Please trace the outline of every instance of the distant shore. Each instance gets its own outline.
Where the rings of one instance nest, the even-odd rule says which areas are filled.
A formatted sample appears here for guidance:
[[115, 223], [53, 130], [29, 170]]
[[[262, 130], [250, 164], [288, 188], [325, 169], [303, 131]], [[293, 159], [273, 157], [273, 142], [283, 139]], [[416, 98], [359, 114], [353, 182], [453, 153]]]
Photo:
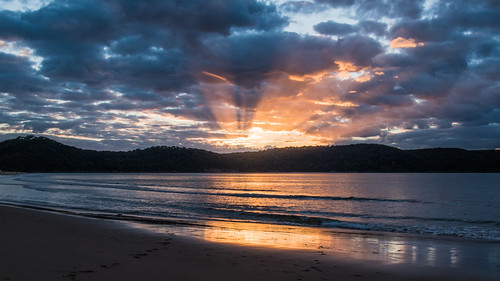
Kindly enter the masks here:
[[[459, 271], [446, 271], [431, 267], [402, 265], [392, 266], [344, 259], [312, 251], [269, 248], [252, 246], [239, 246], [210, 242], [167, 234], [159, 234], [128, 227], [119, 222], [78, 217], [28, 209], [0, 205], [0, 224], [2, 228], [0, 235], [0, 260], [0, 280], [140, 280], [278, 280], [467, 280], [475, 280], [475, 276], [463, 274]], [[481, 280], [495, 280], [487, 277], [481, 275]]]
[[69, 146], [44, 137], [27, 136], [0, 142], [0, 169], [7, 171], [40, 172], [113, 172], [170, 173], [174, 172], [189, 173], [208, 173], [212, 172], [239, 173], [309, 172], [344, 173], [494, 173], [500, 172], [500, 151], [492, 150], [468, 150], [453, 148], [440, 148], [409, 150], [403, 150], [393, 147], [375, 144], [358, 144], [333, 146], [294, 147], [270, 149], [254, 152], [230, 153], [222, 154], [194, 148], [158, 146], [127, 151], [92, 151]]

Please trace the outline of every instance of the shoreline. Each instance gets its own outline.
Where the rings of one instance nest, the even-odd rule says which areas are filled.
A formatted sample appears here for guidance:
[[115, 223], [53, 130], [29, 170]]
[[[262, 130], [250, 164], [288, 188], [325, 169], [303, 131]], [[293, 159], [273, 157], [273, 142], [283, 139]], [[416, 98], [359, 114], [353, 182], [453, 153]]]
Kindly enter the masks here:
[[[460, 226], [450, 232], [448, 228], [433, 228], [434, 225], [421, 228], [418, 223], [414, 229], [412, 223], [400, 225], [382, 222], [380, 227], [376, 220], [371, 226], [369, 221], [363, 222], [358, 226], [356, 221], [331, 219], [327, 216], [318, 218], [314, 215], [308, 216], [295, 213], [291, 215], [285, 215], [284, 220], [280, 214], [274, 217], [272, 213], [261, 220], [258, 213], [256, 220], [251, 216], [235, 221], [254, 222], [283, 226], [295, 226], [327, 229], [329, 231], [370, 233], [391, 235], [397, 234], [420, 237], [428, 237], [432, 239], [454, 239], [491, 242], [500, 242], [500, 237], [497, 228], [486, 228], [479, 231], [470, 228], [460, 232]], [[190, 217], [169, 217], [162, 214], [158, 216], [141, 215], [140, 212], [131, 213], [126, 210], [119, 211], [101, 212], [81, 206], [77, 208], [69, 207], [51, 207], [59, 204], [45, 205], [43, 201], [39, 204], [25, 204], [21, 202], [29, 202], [30, 197], [23, 199], [24, 193], [18, 193], [17, 186], [32, 189], [38, 192], [36, 187], [32, 188], [33, 182], [28, 179], [32, 176], [42, 177], [48, 173], [36, 174], [28, 173], [24, 175], [12, 175], [0, 176], [0, 185], [4, 186], [8, 197], [12, 194], [22, 197], [20, 199], [1, 201], [11, 205], [64, 213], [106, 219], [128, 221], [142, 223], [177, 225], [206, 225], [205, 222], [213, 220], [211, 216], [200, 219], [194, 219]], [[137, 189], [141, 191], [157, 191], [153, 189]], [[220, 221], [225, 221], [227, 217], [221, 217]], [[480, 222], [483, 226], [490, 221]], [[202, 192], [202, 196], [210, 194]], [[129, 191], [129, 188], [119, 189]], [[373, 199], [366, 198], [367, 202]], [[447, 220], [438, 217], [438, 220]], [[351, 200], [348, 196], [345, 200]], [[57, 173], [53, 175], [61, 175]]]
[[[286, 229], [309, 229], [318, 232], [332, 233], [342, 235], [370, 236], [383, 237], [404, 237], [412, 239], [427, 240], [434, 240], [463, 243], [463, 242], [500, 244], [500, 240], [484, 238], [464, 237], [445, 235], [438, 235], [417, 233], [399, 232], [391, 232], [371, 230], [340, 228], [331, 228], [319, 226], [305, 226], [290, 224], [277, 224], [258, 222], [245, 221], [233, 222], [229, 220], [218, 220], [210, 222], [204, 222], [193, 219], [181, 219], [165, 217], [148, 217], [109, 213], [98, 213], [87, 211], [80, 211], [68, 209], [59, 209], [41, 206], [0, 201], [0, 206], [11, 207], [51, 213], [78, 217], [119, 222], [119, 223], [128, 224], [133, 228], [137, 228], [158, 233], [165, 233], [162, 228], [171, 226], [176, 227], [224, 227], [223, 224], [233, 225], [238, 224], [269, 226]], [[184, 235], [192, 236], [192, 232], [177, 231], [177, 234]], [[218, 224], [220, 226], [213, 226]]]
[[425, 240], [434, 240], [463, 243], [461, 242], [500, 244], [500, 240], [484, 238], [466, 237], [447, 235], [437, 235], [422, 233], [394, 232], [371, 230], [343, 228], [332, 228], [320, 226], [308, 226], [289, 224], [277, 224], [247, 221], [241, 221], [233, 222], [229, 220], [217, 220], [212, 223], [193, 219], [181, 219], [165, 217], [147, 217], [101, 212], [103, 213], [97, 213], [89, 211], [80, 211], [68, 209], [60, 209], [48, 207], [10, 202], [0, 201], [0, 206], [19, 208], [71, 216], [94, 219], [113, 221], [128, 224], [133, 228], [138, 228], [159, 233], [166, 232], [158, 229], [164, 226], [208, 227], [212, 227], [214, 223], [243, 224], [266, 225], [281, 228], [290, 229], [297, 228], [311, 229], [315, 231], [333, 233], [343, 235], [361, 235], [383, 237], [404, 237]]
[[247, 244], [234, 245], [230, 243], [212, 242], [194, 237], [179, 236], [168, 232], [174, 226], [164, 226], [165, 234], [132, 227], [122, 222], [91, 218], [11, 206], [0, 205], [0, 223], [2, 230], [0, 234], [0, 259], [0, 280], [166, 280], [250, 280], [419, 280], [423, 279], [430, 280], [495, 280], [499, 276], [455, 268], [444, 270], [440, 267], [405, 264], [385, 264], [373, 261], [352, 259], [332, 252], [315, 250], [274, 248]]

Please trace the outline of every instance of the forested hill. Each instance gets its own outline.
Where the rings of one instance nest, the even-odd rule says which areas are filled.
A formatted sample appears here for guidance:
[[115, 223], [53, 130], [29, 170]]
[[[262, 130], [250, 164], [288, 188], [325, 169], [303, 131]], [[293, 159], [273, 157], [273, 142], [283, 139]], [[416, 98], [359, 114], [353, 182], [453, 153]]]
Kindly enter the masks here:
[[325, 146], [271, 149], [266, 151], [221, 154], [198, 149], [160, 146], [125, 152], [117, 152], [85, 150], [65, 145], [44, 137], [27, 136], [0, 142], [0, 170], [19, 172], [500, 172], [500, 150], [468, 150], [449, 148], [442, 148], [411, 150], [402, 150], [387, 146], [371, 144], [360, 144], [341, 146]]

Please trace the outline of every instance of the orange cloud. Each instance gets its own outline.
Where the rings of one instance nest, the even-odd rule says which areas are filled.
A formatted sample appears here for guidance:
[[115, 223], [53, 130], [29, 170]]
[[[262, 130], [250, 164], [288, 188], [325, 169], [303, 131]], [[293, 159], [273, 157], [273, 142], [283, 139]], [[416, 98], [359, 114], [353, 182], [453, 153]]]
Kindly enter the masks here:
[[353, 80], [357, 82], [363, 83], [368, 81], [372, 79], [374, 75], [385, 75], [379, 68], [359, 67], [350, 62], [342, 61], [335, 61], [338, 67], [338, 71], [335, 76], [339, 79], [344, 80]]
[[331, 74], [327, 71], [325, 71], [323, 72], [318, 73], [314, 74], [309, 74], [301, 76], [297, 75], [290, 75], [289, 74], [288, 79], [295, 81], [304, 82], [319, 82], [325, 77], [331, 76], [329, 75]]
[[323, 105], [332, 106], [349, 107], [357, 107], [360, 105], [350, 102], [344, 102], [326, 101], [313, 101], [314, 104]]
[[208, 72], [204, 71], [202, 73], [206, 75], [211, 77], [216, 78], [223, 81], [227, 83], [228, 83], [232, 84], [231, 83], [229, 80], [224, 77]]
[[372, 79], [374, 77], [371, 75], [362, 75], [360, 76], [355, 78], [354, 80], [361, 83], [366, 82]]
[[411, 38], [407, 39], [401, 37], [397, 37], [399, 38], [393, 39], [390, 43], [390, 48], [413, 48], [417, 47], [424, 46], [424, 43], [420, 42], [416, 42], [415, 39]]
[[336, 63], [338, 67], [340, 72], [345, 72], [343, 71], [350, 72], [354, 72], [358, 71], [359, 68], [352, 63], [351, 62], [341, 61], [335, 61], [335, 65]]
[[258, 103], [246, 109], [245, 104], [236, 105], [234, 98], [235, 85], [226, 82], [227, 78], [208, 72], [202, 74], [216, 79], [220, 83], [206, 83], [201, 85], [207, 104], [210, 108], [219, 126], [216, 137], [199, 139], [189, 139], [193, 142], [200, 142], [213, 147], [232, 149], [262, 149], [266, 147], [276, 147], [331, 144], [357, 136], [357, 131], [361, 130], [365, 131], [373, 126], [373, 120], [380, 120], [371, 114], [369, 118], [345, 116], [346, 111], [351, 112], [360, 106], [357, 102], [344, 99], [345, 93], [357, 94], [357, 90], [352, 90], [352, 83], [361, 83], [380, 75], [385, 75], [384, 70], [379, 68], [361, 67], [346, 61], [336, 61], [337, 68], [305, 75], [290, 75], [276, 76], [270, 79], [270, 83], [263, 84], [259, 90], [260, 95]]

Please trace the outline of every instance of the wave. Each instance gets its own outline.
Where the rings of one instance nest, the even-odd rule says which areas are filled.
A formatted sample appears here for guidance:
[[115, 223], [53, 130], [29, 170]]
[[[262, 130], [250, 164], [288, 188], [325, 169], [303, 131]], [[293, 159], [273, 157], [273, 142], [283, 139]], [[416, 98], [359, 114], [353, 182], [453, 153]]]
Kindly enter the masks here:
[[[461, 237], [479, 239], [484, 239], [494, 241], [500, 241], [500, 231], [490, 228], [484, 228], [480, 229], [474, 226], [466, 227], [462, 225], [458, 227], [427, 225], [392, 224], [369, 222], [355, 222], [316, 216], [312, 216], [293, 214], [256, 212], [248, 211], [220, 209], [214, 208], [203, 208], [205, 212], [200, 214], [196, 219], [192, 219], [193, 216], [186, 216], [186, 214], [175, 216], [171, 213], [166, 213], [131, 211], [121, 211], [105, 209], [101, 210], [74, 207], [70, 208], [63, 206], [40, 205], [39, 202], [25, 203], [3, 201], [1, 204], [26, 208], [63, 213], [73, 215], [103, 219], [125, 221], [157, 225], [199, 226], [206, 227], [210, 225], [209, 220], [215, 220], [261, 223], [266, 223], [325, 228], [330, 229], [359, 230], [366, 231], [417, 234], [427, 234], [441, 236]], [[474, 223], [500, 225], [500, 223], [495, 221], [474, 221]], [[439, 219], [437, 220], [449, 221], [449, 219]], [[208, 210], [216, 211], [211, 213], [205, 211]], [[397, 217], [401, 219], [406, 217]]]
[[[201, 221], [219, 220], [242, 221], [315, 227], [403, 233], [428, 234], [488, 239], [500, 241], [500, 223], [495, 216], [479, 216], [475, 219], [471, 216], [455, 216], [452, 211], [459, 209], [442, 209], [442, 201], [428, 197], [422, 197], [428, 201], [406, 198], [382, 198], [367, 196], [339, 196], [315, 194], [286, 194], [285, 188], [281, 191], [213, 187], [201, 188], [186, 185], [197, 185], [190, 182], [182, 186], [178, 181], [175, 186], [168, 183], [160, 185], [143, 184], [139, 181], [127, 182], [108, 181], [104, 179], [99, 182], [94, 180], [64, 179], [47, 177], [24, 176], [19, 178], [22, 187], [43, 192], [62, 192], [62, 194], [49, 194], [48, 198], [57, 198], [51, 203], [34, 201], [38, 193], [32, 198], [25, 199], [19, 203], [41, 206], [45, 208], [64, 209], [82, 215], [110, 219], [135, 221], [144, 223], [163, 224], [197, 218]], [[248, 198], [257, 200], [236, 200], [230, 198]], [[497, 208], [497, 203], [489, 202], [491, 208]], [[410, 207], [411, 211], [397, 212]], [[40, 200], [45, 200], [46, 194], [42, 195]], [[175, 196], [175, 194], [184, 194], [190, 196]], [[444, 213], [439, 210], [449, 210]], [[445, 217], [451, 212], [451, 217]]]
[[[484, 239], [500, 241], [500, 230], [484, 228], [478, 228], [475, 224], [480, 224], [494, 226], [500, 226], [500, 222], [496, 221], [477, 221], [455, 220], [440, 218], [434, 219], [449, 222], [454, 222], [469, 223], [468, 227], [463, 224], [448, 225], [433, 225], [423, 224], [419, 225], [405, 224], [392, 224], [377, 222], [358, 222], [348, 221], [323, 217], [292, 214], [276, 214], [247, 212], [243, 212], [245, 217], [252, 218], [258, 218], [258, 221], [273, 222], [303, 226], [311, 226], [329, 228], [372, 231], [398, 233], [421, 234], [429, 234], [443, 236], [463, 237]], [[419, 218], [423, 221], [433, 219]], [[397, 217], [400, 219], [405, 219], [405, 217]]]
[[[246, 192], [237, 193], [221, 192], [212, 192], [194, 191], [148, 188], [149, 187], [129, 186], [124, 185], [116, 186], [103, 185], [99, 186], [91, 184], [80, 184], [72, 186], [80, 186], [96, 188], [102, 188], [135, 191], [180, 194], [212, 196], [224, 196], [229, 197], [252, 198], [278, 199], [301, 200], [315, 200], [338, 201], [378, 202], [407, 203], [414, 203], [425, 204], [431, 202], [419, 200], [411, 199], [380, 198], [368, 197], [362, 197], [348, 196], [350, 197], [334, 196], [308, 195], [302, 194], [295, 195], [281, 194], [252, 193]], [[68, 188], [64, 188], [67, 184], [57, 187], [56, 186], [61, 184], [57, 184], [55, 185], [49, 185], [49, 187], [37, 186], [26, 184], [23, 185], [24, 188], [47, 192], [68, 192]], [[89, 190], [83, 189], [73, 189], [76, 191], [80, 191], [84, 192]]]
[[95, 212], [95, 210], [83, 209], [73, 209], [75, 210], [56, 208], [58, 207], [46, 206], [32, 205], [22, 204], [14, 202], [10, 202], [0, 201], [1, 206], [2, 205], [38, 210], [66, 214], [70, 215], [94, 218], [112, 220], [136, 222], [140, 223], [162, 225], [173, 225], [196, 226], [206, 226], [208, 225], [199, 221], [187, 219], [183, 219], [162, 217], [150, 217], [146, 216], [117, 213]]
[[85, 182], [71, 179], [56, 179], [42, 178], [30, 177], [28, 178], [22, 178], [22, 182], [28, 182], [36, 184], [55, 185], [77, 186], [81, 186], [95, 188], [106, 188], [127, 190], [160, 192], [164, 189], [168, 190], [174, 188], [180, 189], [209, 190], [236, 191], [251, 192], [278, 192], [273, 190], [265, 189], [234, 188], [224, 187], [207, 186], [201, 187], [194, 187], [182, 185], [177, 185], [153, 184], [139, 183], [141, 184], [127, 184], [118, 181], [114, 182], [91, 181], [87, 180]]
[[500, 221], [488, 220], [462, 219], [455, 218], [435, 217], [402, 216], [372, 215], [367, 214], [347, 213], [324, 212], [318, 211], [304, 211], [301, 213], [310, 216], [320, 217], [327, 218], [337, 217], [350, 218], [371, 219], [380, 220], [391, 220], [412, 221], [410, 220], [421, 222], [440, 222], [461, 223], [474, 224], [496, 226], [500, 226]]

